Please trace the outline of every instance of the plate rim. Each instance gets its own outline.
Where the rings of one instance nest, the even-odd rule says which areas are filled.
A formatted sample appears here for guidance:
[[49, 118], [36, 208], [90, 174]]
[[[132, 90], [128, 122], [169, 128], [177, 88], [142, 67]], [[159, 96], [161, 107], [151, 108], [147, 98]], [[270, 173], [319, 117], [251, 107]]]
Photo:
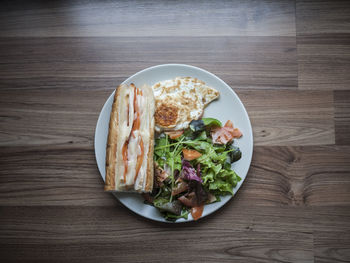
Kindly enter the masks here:
[[[232, 199], [238, 192], [245, 180], [249, 172], [253, 155], [253, 150], [254, 140], [252, 127], [250, 119], [246, 109], [244, 105], [239, 97], [233, 89], [225, 82], [220, 78], [214, 74], [204, 69], [194, 66], [187, 64], [170, 63], [168, 64], [161, 64], [149, 67], [139, 71], [130, 76], [118, 85], [125, 84], [131, 79], [140, 74], [157, 68], [166, 67], [182, 67], [197, 70], [209, 75], [218, 81], [223, 85], [229, 88], [229, 90], [236, 98], [244, 112], [246, 118], [248, 122], [248, 126], [251, 137], [250, 144], [250, 149], [249, 149], [251, 153], [249, 157], [247, 162], [249, 163], [247, 171], [242, 182], [238, 188], [233, 195], [229, 196], [227, 200], [221, 201], [221, 206], [212, 211], [199, 219], [201, 219], [207, 216], [216, 212]], [[98, 169], [101, 177], [105, 181], [101, 173], [100, 166], [98, 162], [97, 151], [97, 134], [96, 132], [98, 128], [101, 121], [101, 115], [107, 106], [107, 102], [109, 101], [110, 97], [114, 96], [116, 88], [115, 88], [105, 101], [100, 111], [96, 125], [95, 129], [94, 140], [94, 144], [95, 158]], [[165, 223], [185, 223], [190, 222], [195, 220], [192, 218], [182, 221], [177, 220], [176, 222], [166, 220], [162, 220], [155, 218], [149, 217], [132, 209], [123, 203], [119, 198], [117, 193], [111, 193], [115, 198], [127, 208], [134, 213], [149, 220]]]

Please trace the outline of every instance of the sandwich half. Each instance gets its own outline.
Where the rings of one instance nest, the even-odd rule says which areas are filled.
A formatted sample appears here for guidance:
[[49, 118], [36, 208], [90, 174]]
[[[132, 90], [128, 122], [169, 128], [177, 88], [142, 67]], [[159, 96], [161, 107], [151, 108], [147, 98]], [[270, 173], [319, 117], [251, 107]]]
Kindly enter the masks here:
[[153, 188], [153, 168], [154, 134], [154, 111], [155, 105], [152, 87], [145, 85], [138, 89], [134, 84], [127, 85], [123, 84], [116, 89], [110, 117], [106, 156], [106, 167], [105, 190], [119, 192], [131, 191], [138, 192], [151, 192]]

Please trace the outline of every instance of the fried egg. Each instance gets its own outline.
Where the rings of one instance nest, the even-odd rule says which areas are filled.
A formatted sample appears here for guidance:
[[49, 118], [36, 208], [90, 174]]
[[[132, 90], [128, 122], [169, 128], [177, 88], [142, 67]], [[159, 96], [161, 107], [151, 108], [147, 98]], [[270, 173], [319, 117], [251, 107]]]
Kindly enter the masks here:
[[187, 128], [192, 120], [197, 120], [203, 115], [204, 109], [209, 103], [219, 97], [219, 92], [213, 88], [209, 87], [202, 81], [196, 78], [186, 77], [177, 77], [174, 79], [161, 81], [152, 86], [155, 98], [155, 104], [156, 108], [155, 113], [155, 128], [157, 132], [164, 130], [168, 131], [175, 130], [181, 130]]

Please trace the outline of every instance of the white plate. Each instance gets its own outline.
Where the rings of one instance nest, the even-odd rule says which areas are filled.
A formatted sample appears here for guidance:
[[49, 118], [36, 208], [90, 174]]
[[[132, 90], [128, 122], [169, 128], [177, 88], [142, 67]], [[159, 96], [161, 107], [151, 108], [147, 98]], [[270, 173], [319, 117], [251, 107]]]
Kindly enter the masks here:
[[[137, 87], [145, 84], [152, 85], [160, 81], [181, 76], [195, 77], [203, 81], [208, 85], [216, 89], [220, 92], [220, 98], [209, 104], [204, 113], [204, 117], [211, 117], [219, 119], [223, 124], [229, 119], [233, 121], [235, 127], [239, 127], [244, 136], [237, 140], [237, 144], [240, 148], [242, 153], [242, 158], [231, 166], [242, 179], [234, 189], [235, 194], [242, 184], [246, 176], [250, 166], [253, 149], [253, 138], [251, 124], [247, 113], [242, 103], [234, 91], [223, 81], [213, 74], [202, 69], [193, 66], [180, 64], [164, 64], [145, 69], [133, 75], [123, 82], [127, 84], [134, 83]], [[103, 180], [105, 180], [105, 164], [106, 146], [111, 108], [113, 100], [114, 92], [108, 98], [101, 111], [97, 124], [95, 134], [95, 153], [97, 164]], [[134, 193], [119, 193], [114, 195], [119, 199], [119, 201], [131, 210], [136, 213], [147, 218], [158, 221], [167, 222], [162, 216], [157, 209], [149, 205], [143, 203], [144, 200], [140, 194]], [[205, 205], [202, 217], [212, 213], [229, 201], [232, 196], [226, 196], [221, 198], [221, 202]], [[193, 221], [190, 214], [187, 220], [181, 218], [175, 222]]]

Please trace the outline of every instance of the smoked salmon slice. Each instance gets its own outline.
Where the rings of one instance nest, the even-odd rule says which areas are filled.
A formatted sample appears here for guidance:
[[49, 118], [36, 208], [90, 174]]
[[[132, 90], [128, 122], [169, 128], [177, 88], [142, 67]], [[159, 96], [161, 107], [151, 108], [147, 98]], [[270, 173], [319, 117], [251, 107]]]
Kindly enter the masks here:
[[239, 138], [242, 136], [242, 132], [237, 128], [234, 128], [233, 123], [229, 120], [225, 123], [224, 127], [216, 128], [212, 130], [211, 134], [213, 141], [213, 143], [221, 144], [225, 144], [229, 142], [233, 139], [235, 138]]

